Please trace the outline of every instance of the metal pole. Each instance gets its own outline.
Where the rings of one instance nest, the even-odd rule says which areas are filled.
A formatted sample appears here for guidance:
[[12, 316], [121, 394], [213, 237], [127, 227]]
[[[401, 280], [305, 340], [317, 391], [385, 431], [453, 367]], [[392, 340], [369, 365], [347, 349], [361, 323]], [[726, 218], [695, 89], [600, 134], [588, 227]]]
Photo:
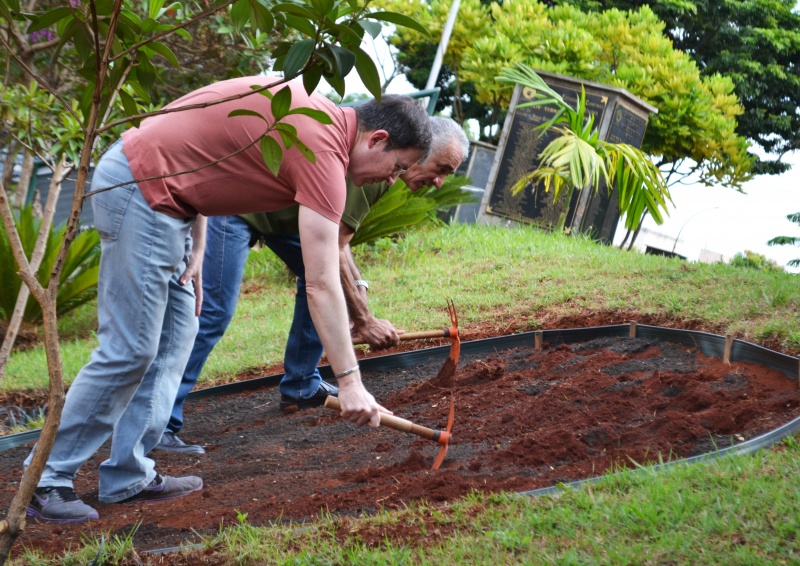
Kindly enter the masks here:
[[710, 211], [715, 210], [721, 208], [718, 206], [714, 206], [716, 207], [706, 209], [699, 212], [695, 214], [685, 221], [678, 232], [677, 236], [676, 236], [672, 251], [671, 253], [675, 254], [675, 250], [681, 234], [685, 226], [694, 218], [699, 215]]
[[443, 61], [443, 57], [449, 41], [460, 5], [460, 0], [453, 0], [443, 31], [439, 46], [437, 50], [427, 83], [425, 87], [426, 90], [434, 88]]

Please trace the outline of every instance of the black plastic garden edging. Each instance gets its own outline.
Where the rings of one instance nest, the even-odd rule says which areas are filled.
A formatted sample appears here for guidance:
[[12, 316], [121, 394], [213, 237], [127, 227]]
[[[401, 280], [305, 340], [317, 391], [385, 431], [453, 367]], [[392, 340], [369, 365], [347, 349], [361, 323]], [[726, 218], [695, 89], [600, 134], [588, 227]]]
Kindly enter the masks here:
[[[525, 346], [533, 346], [537, 338], [552, 345], [579, 343], [603, 337], [624, 337], [634, 335], [638, 338], [650, 338], [696, 348], [705, 355], [722, 359], [725, 353], [726, 337], [704, 332], [630, 323], [606, 326], [535, 331], [486, 339], [464, 342], [460, 345], [462, 354], [483, 354]], [[798, 380], [800, 366], [798, 358], [770, 350], [745, 341], [734, 339], [730, 345], [729, 360], [733, 362], [745, 362], [759, 364], [781, 372], [790, 379]], [[728, 455], [744, 454], [767, 447], [800, 430], [800, 416], [782, 426], [760, 436], [730, 447], [692, 457], [641, 468], [641, 470], [654, 470], [677, 464], [704, 461]], [[362, 359], [358, 361], [365, 371], [378, 371], [409, 367], [431, 360], [448, 358], [450, 346], [440, 346], [408, 352]], [[189, 399], [219, 396], [269, 387], [277, 386], [283, 374], [278, 374], [196, 390], [189, 394]], [[37, 439], [40, 433], [39, 429], [0, 437], [0, 452], [13, 448]], [[557, 492], [560, 488], [554, 486], [520, 493], [524, 495], [542, 495]], [[323, 378], [332, 379], [332, 372], [329, 366], [319, 368]], [[600, 479], [591, 478], [564, 485], [575, 486]]]

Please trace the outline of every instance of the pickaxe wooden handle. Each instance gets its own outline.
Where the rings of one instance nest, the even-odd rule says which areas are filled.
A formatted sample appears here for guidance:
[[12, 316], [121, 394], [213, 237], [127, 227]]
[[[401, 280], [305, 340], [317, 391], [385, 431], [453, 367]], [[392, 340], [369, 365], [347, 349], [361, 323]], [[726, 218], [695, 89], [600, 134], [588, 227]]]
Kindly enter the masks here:
[[[452, 332], [453, 328], [442, 328], [444, 329], [426, 331], [408, 332], [398, 335], [399, 341], [407, 341], [420, 339], [437, 338], [449, 338], [457, 336], [457, 329], [455, 334]], [[353, 341], [354, 345], [365, 344], [365, 342], [354, 339]]]
[[[437, 330], [412, 332], [408, 332], [399, 335], [399, 340], [404, 341], [432, 338], [450, 338], [454, 347], [460, 347], [460, 340], [458, 326], [458, 319], [453, 302], [448, 299], [448, 310], [451, 320], [451, 326]], [[354, 345], [365, 344], [366, 342], [353, 339]], [[457, 353], [454, 360], [457, 364], [458, 358]]]
[[[380, 417], [380, 424], [389, 428], [403, 432], [408, 432], [426, 439], [433, 440], [446, 447], [449, 442], [451, 435], [450, 431], [432, 429], [418, 425], [408, 420], [381, 412]], [[340, 412], [341, 412], [341, 406], [337, 397], [327, 396], [324, 406]]]
[[452, 335], [450, 328], [444, 328], [440, 330], [424, 331], [405, 333], [399, 335], [399, 339], [402, 341], [430, 338], [450, 338]]

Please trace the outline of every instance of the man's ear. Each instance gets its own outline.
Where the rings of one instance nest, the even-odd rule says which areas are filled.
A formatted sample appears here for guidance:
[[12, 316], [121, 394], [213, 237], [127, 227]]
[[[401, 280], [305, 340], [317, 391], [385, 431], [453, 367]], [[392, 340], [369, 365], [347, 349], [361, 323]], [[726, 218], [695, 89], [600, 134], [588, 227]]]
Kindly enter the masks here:
[[368, 147], [371, 149], [377, 144], [381, 142], [388, 142], [389, 138], [389, 133], [384, 130], [375, 130], [368, 136]]

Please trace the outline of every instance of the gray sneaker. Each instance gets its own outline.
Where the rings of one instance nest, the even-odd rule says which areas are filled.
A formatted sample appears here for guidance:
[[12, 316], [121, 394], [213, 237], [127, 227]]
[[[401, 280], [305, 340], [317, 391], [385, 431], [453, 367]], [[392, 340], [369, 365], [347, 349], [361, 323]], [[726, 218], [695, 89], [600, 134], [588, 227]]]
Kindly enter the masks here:
[[155, 501], [162, 501], [185, 496], [202, 489], [203, 483], [201, 478], [194, 476], [189, 476], [177, 478], [157, 474], [150, 484], [137, 494], [123, 501], [124, 502]]
[[36, 488], [27, 510], [27, 515], [44, 521], [57, 522], [82, 522], [99, 519], [99, 513], [93, 508], [83, 503], [76, 495], [72, 487], [61, 486], [57, 487], [48, 487]]
[[187, 444], [178, 437], [176, 433], [169, 431], [165, 431], [162, 436], [159, 442], [153, 449], [158, 450], [182, 453], [204, 454], [205, 452], [204, 448], [199, 445], [191, 445]]

